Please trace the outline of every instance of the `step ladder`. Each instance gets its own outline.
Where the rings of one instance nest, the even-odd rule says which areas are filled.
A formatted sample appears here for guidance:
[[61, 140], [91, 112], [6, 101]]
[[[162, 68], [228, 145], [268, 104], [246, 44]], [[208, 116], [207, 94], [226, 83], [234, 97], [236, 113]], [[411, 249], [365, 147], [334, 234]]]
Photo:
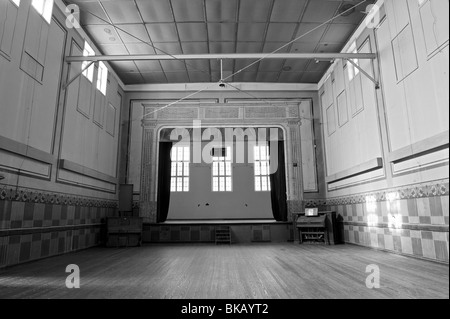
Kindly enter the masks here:
[[228, 244], [231, 245], [231, 233], [230, 226], [217, 226], [215, 230], [215, 241], [216, 245], [224, 244]]

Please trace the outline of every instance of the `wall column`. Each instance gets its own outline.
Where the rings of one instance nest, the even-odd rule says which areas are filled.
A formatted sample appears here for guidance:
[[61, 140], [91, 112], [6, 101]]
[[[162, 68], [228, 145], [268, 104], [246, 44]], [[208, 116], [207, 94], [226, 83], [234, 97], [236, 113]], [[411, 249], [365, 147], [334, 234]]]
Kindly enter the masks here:
[[140, 205], [139, 215], [144, 219], [144, 223], [157, 223], [157, 217], [156, 195], [157, 185], [157, 132], [156, 123], [154, 122], [143, 121], [143, 134], [141, 176], [141, 182]]
[[300, 126], [302, 122], [299, 120], [290, 120], [288, 123], [288, 134], [287, 145], [288, 149], [287, 160], [287, 168], [289, 185], [288, 202], [288, 215], [289, 221], [292, 221], [292, 214], [301, 212], [303, 209], [303, 184], [302, 177], [301, 142]]

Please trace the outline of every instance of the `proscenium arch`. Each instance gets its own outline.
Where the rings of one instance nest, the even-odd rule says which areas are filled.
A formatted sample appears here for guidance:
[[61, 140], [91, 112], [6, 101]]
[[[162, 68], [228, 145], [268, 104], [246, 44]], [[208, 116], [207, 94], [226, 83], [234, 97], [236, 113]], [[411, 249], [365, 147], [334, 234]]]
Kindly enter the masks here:
[[[285, 177], [287, 201], [288, 202], [296, 195], [290, 182], [293, 177], [289, 169], [290, 168], [289, 163], [293, 161], [291, 152], [287, 152], [292, 141], [288, 132], [288, 126], [281, 124], [250, 124], [246, 125], [238, 124], [210, 124], [212, 123], [204, 124], [202, 122], [201, 129], [212, 128], [238, 128], [243, 129], [252, 128], [256, 129], [261, 128], [269, 129], [272, 128], [276, 128], [281, 130], [283, 138], [285, 161], [284, 165], [285, 169]], [[160, 171], [160, 164], [159, 162], [160, 152], [161, 134], [163, 130], [184, 129], [192, 129], [196, 126], [192, 122], [184, 124], [180, 123], [171, 125], [165, 124], [158, 125], [155, 131], [157, 135], [155, 141], [156, 153], [154, 158], [157, 160], [155, 174], [153, 182], [155, 191], [153, 196], [156, 204], [160, 192], [158, 183]], [[303, 200], [302, 190], [300, 188], [299, 191], [300, 200]], [[300, 158], [302, 154], [298, 154]], [[288, 219], [289, 217], [289, 209], [288, 211]]]

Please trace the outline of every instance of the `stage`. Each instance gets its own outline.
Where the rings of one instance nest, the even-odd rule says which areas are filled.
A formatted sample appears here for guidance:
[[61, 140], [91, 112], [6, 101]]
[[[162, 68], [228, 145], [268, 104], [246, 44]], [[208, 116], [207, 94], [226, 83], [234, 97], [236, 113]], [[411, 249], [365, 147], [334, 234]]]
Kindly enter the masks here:
[[288, 242], [294, 240], [293, 226], [291, 222], [278, 222], [272, 219], [220, 220], [216, 219], [214, 220], [168, 220], [164, 223], [152, 224], [144, 224], [143, 233], [143, 239], [144, 243], [190, 243], [194, 242], [201, 243], [214, 243], [216, 240], [216, 229], [220, 228], [224, 226], [230, 229], [231, 237], [231, 243], [271, 242]]

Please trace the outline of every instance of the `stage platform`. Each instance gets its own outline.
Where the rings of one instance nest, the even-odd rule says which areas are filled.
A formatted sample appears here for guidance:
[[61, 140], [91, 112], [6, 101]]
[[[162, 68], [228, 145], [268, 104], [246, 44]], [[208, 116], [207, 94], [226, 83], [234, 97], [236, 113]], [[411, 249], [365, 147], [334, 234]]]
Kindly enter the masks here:
[[143, 233], [143, 241], [146, 243], [214, 243], [216, 238], [216, 228], [226, 226], [230, 228], [232, 243], [273, 242], [288, 242], [294, 240], [294, 236], [293, 227], [291, 222], [278, 222], [272, 219], [261, 219], [249, 220], [169, 220], [163, 223], [155, 224], [144, 224]]
[[[174, 225], [225, 225], [248, 224], [269, 224], [280, 223], [275, 220], [273, 219], [243, 219], [235, 220], [237, 219], [230, 220], [224, 219], [202, 220], [168, 220], [162, 224], [167, 225], [165, 224]], [[284, 224], [287, 222], [280, 222]]]

